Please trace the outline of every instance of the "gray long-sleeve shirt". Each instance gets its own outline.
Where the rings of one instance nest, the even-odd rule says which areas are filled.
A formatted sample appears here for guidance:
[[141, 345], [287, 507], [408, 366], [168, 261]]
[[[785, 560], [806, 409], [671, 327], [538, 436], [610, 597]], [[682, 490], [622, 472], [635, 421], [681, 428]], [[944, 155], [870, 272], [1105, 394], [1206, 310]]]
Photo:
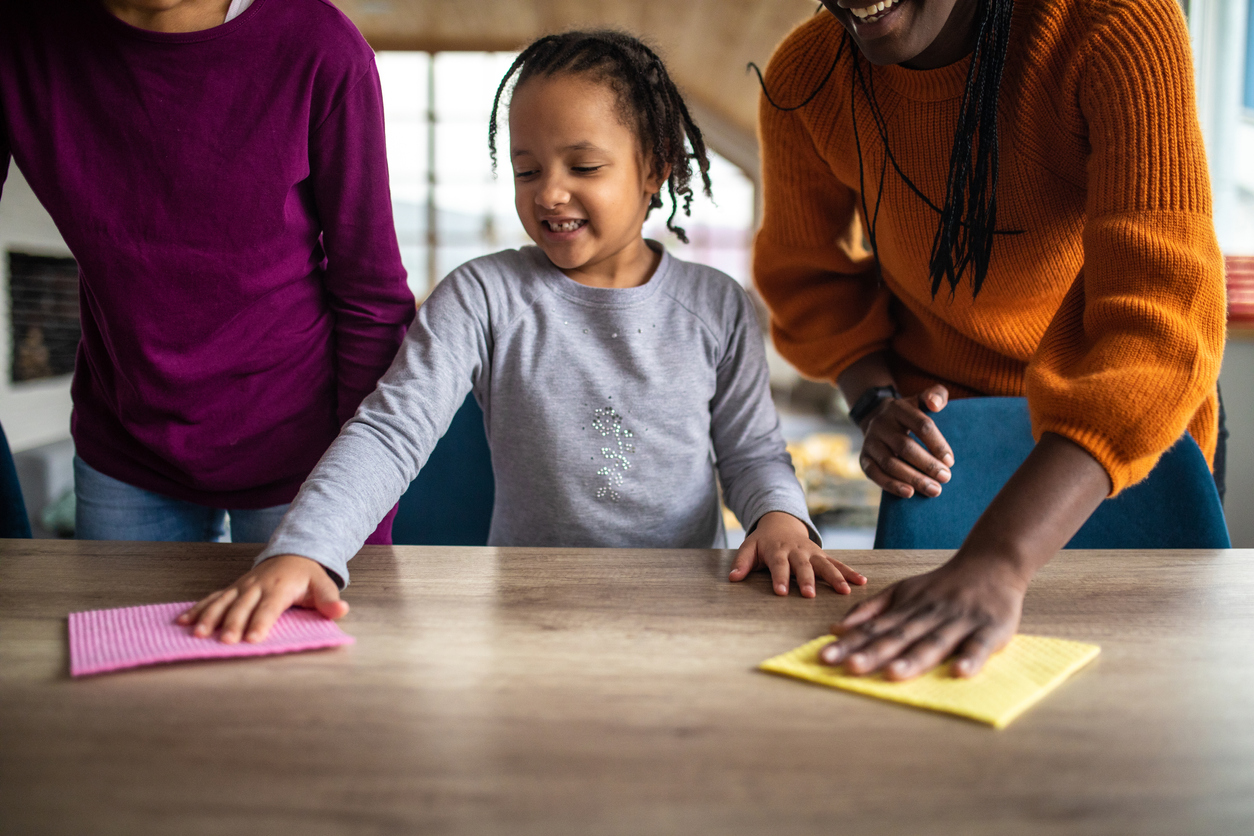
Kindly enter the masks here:
[[482, 407], [495, 480], [495, 502], [489, 536], [490, 545], [703, 548], [725, 546], [716, 475], [727, 503], [749, 531], [767, 511], [785, 511], [804, 521], [818, 541], [781, 435], [769, 389], [763, 342], [750, 300], [740, 286], [718, 270], [678, 260], [664, 253], [653, 277], [643, 286], [624, 289], [594, 288], [577, 283], [557, 270], [538, 247], [526, 247], [473, 260], [448, 275], [422, 305], [391, 367], [321, 459], [258, 560], [289, 552], [313, 558], [347, 584], [347, 562], [420, 470], [470, 390]]

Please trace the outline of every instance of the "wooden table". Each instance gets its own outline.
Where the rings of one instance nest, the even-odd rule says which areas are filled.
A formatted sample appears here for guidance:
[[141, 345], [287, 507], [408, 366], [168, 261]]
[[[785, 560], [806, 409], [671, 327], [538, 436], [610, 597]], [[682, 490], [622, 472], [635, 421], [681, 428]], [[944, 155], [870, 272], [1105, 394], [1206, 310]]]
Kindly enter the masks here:
[[[260, 659], [171, 665], [72, 681], [67, 674], [66, 615], [68, 611], [191, 599], [238, 576], [256, 549], [249, 546], [0, 541], [0, 832], [8, 834], [461, 834], [971, 834], [1254, 833], [1254, 552], [1073, 552], [1060, 555], [1037, 579], [1027, 600], [1023, 630], [1102, 644], [1101, 657], [1005, 731], [759, 673], [754, 664], [820, 634], [849, 601], [826, 590], [817, 600], [774, 597], [764, 575], [735, 586], [725, 581], [732, 554], [718, 551], [618, 551], [369, 547], [354, 562], [345, 629], [359, 640], [350, 648]], [[846, 560], [872, 578], [869, 591], [940, 562], [944, 553], [849, 552]]]

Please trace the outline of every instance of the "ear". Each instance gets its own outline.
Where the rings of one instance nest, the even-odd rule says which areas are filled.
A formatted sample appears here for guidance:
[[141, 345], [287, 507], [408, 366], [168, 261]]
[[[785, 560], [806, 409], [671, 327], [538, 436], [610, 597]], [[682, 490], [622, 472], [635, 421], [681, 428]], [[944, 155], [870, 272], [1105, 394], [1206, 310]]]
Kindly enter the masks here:
[[672, 169], [672, 165], [666, 165], [661, 172], [654, 171], [647, 176], [644, 185], [645, 189], [648, 194], [656, 194], [660, 192], [670, 176]]

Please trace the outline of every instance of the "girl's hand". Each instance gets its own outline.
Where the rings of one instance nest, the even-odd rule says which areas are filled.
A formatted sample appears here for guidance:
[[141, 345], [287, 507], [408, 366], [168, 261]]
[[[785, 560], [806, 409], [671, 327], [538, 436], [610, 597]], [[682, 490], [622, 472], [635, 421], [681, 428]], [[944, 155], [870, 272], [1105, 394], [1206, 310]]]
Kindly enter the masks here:
[[864, 576], [825, 554], [810, 538], [805, 524], [789, 513], [775, 511], [764, 515], [752, 533], [748, 535], [738, 551], [729, 578], [732, 582], [742, 581], [754, 569], [765, 567], [769, 569], [776, 595], [788, 596], [790, 576], [795, 573], [802, 597], [816, 597], [816, 575], [829, 583], [839, 593], [848, 595], [851, 590], [850, 583], [862, 585], [868, 581]]
[[[927, 413], [941, 411], [948, 402], [948, 392], [944, 386], [934, 385], [915, 397], [885, 400], [863, 420], [862, 429], [864, 437], [859, 463], [866, 475], [884, 490], [905, 498], [913, 496], [916, 491], [926, 496], [938, 496], [941, 492], [941, 484], [950, 481], [950, 468], [955, 463], [952, 450]], [[923, 445], [909, 436], [912, 431]]]
[[349, 605], [340, 599], [338, 587], [319, 563], [291, 553], [270, 558], [255, 567], [230, 586], [210, 594], [178, 617], [177, 622], [186, 625], [195, 624], [192, 635], [208, 637], [221, 625], [220, 641], [230, 644], [243, 640], [252, 643], [262, 641], [280, 615], [293, 605], [316, 609], [327, 618], [337, 619], [348, 613]]
[[1027, 582], [1007, 562], [996, 557], [957, 558], [931, 572], [903, 580], [853, 608], [832, 630], [841, 637], [821, 650], [820, 661], [831, 666], [843, 663], [847, 672], [860, 675], [883, 669], [886, 679], [905, 680], [923, 674], [954, 653], [953, 674], [967, 678], [978, 673], [991, 654], [1005, 646], [1018, 629]]

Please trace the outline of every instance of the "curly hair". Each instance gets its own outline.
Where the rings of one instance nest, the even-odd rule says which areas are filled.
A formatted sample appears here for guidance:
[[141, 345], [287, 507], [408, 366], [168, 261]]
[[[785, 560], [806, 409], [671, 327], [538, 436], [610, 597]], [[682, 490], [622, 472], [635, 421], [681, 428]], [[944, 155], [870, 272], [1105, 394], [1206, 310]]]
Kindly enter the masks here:
[[[569, 32], [540, 38], [523, 50], [511, 65], [497, 89], [491, 114], [488, 139], [494, 174], [497, 167], [498, 114], [502, 98], [514, 77], [514, 89], [535, 76], [551, 77], [560, 74], [586, 75], [613, 88], [624, 123], [634, 129], [652, 172], [658, 175], [671, 170], [665, 185], [673, 204], [666, 227], [685, 243], [689, 243], [684, 229], [673, 223], [680, 209], [689, 216], [694, 195], [691, 182], [695, 173], [699, 173], [704, 195], [711, 197], [709, 162], [703, 137], [658, 55], [636, 38], [615, 30]], [[654, 194], [648, 209], [664, 207], [660, 194]]]

